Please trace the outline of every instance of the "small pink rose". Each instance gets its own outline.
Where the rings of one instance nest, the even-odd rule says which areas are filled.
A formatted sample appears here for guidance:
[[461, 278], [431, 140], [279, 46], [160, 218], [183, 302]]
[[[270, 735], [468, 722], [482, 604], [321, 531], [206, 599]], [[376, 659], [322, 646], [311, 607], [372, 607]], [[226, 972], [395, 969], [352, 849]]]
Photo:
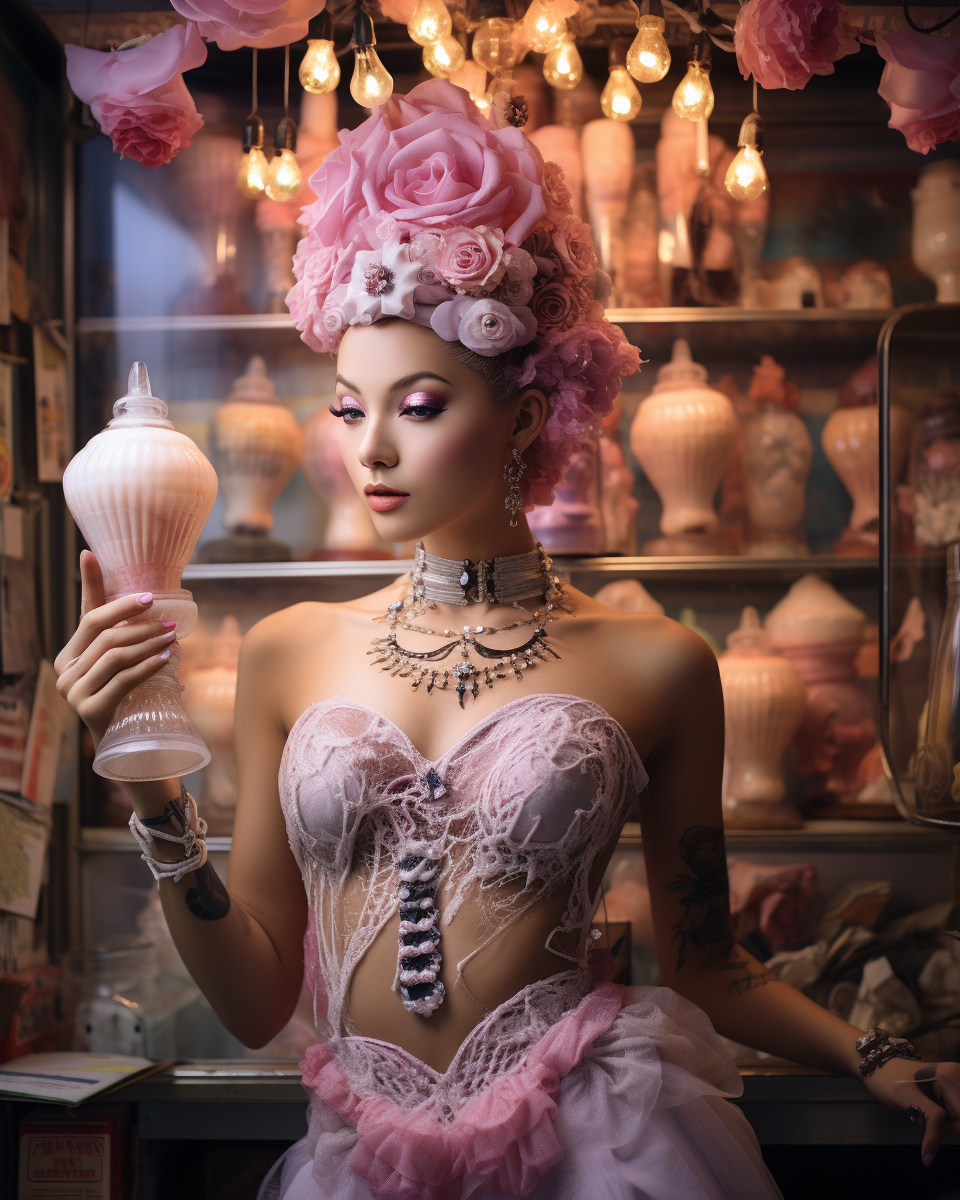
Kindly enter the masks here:
[[531, 281], [535, 278], [537, 271], [537, 266], [531, 255], [525, 250], [516, 246], [511, 246], [505, 249], [506, 279]]
[[565, 330], [575, 321], [579, 310], [572, 290], [567, 283], [550, 282], [543, 285], [535, 290], [530, 306], [537, 321], [538, 331], [542, 333], [553, 330]]
[[528, 344], [537, 334], [537, 323], [527, 308], [512, 309], [488, 297], [477, 298], [459, 295], [455, 300], [441, 304], [432, 312], [430, 325], [446, 341], [457, 340], [474, 352], [488, 357], [495, 356], [515, 347]]
[[552, 161], [544, 161], [544, 186], [553, 201], [561, 208], [569, 207], [572, 203], [572, 193], [566, 183], [562, 168], [556, 163]]
[[903, 133], [910, 149], [924, 154], [937, 145], [949, 140], [960, 141], [960, 39], [953, 37], [935, 37], [909, 32], [876, 34], [877, 50], [886, 62], [878, 92], [891, 109], [889, 126]]
[[443, 231], [441, 246], [436, 261], [437, 267], [445, 280], [458, 290], [474, 292], [486, 290], [496, 285], [502, 277], [506, 268], [503, 258], [503, 238], [501, 230], [491, 231], [482, 225], [474, 229], [460, 227]]
[[858, 50], [859, 46], [855, 30], [847, 24], [837, 0], [747, 0], [737, 15], [734, 40], [739, 67], [744, 78], [754, 77], [761, 88], [769, 90], [782, 88], [797, 90], [804, 88], [812, 76], [833, 74], [835, 61]]
[[533, 295], [534, 289], [531, 279], [512, 278], [508, 275], [501, 282], [495, 294], [495, 298], [511, 307], [528, 305]]
[[564, 268], [566, 274], [579, 278], [591, 275], [597, 266], [597, 259], [590, 227], [573, 214], [560, 218], [553, 236], [553, 248]]
[[267, 48], [283, 46], [306, 38], [309, 20], [323, 10], [325, 0], [242, 0], [242, 4], [235, 0], [171, 0], [172, 5], [180, 14], [197, 23], [201, 35], [209, 40], [215, 40], [221, 50], [229, 51], [244, 46]]

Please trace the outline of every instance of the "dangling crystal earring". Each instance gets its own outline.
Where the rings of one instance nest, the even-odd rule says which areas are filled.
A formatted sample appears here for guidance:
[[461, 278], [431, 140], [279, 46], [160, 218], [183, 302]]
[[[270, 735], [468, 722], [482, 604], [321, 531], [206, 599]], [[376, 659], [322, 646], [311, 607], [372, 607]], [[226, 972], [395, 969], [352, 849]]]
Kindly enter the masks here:
[[516, 528], [518, 524], [516, 515], [523, 507], [520, 486], [520, 479], [527, 466], [521, 458], [519, 451], [514, 447], [512, 451], [513, 461], [504, 467], [504, 479], [509, 480], [510, 486], [505, 502], [505, 508], [511, 513], [509, 524], [511, 528]]

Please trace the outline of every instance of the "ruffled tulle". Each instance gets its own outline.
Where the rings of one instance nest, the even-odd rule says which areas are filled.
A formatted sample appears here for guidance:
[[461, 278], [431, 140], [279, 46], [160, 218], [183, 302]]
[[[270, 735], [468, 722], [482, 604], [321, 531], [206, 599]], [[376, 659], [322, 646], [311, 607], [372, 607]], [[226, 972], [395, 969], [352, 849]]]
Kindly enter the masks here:
[[[536, 1200], [676, 1200], [769, 1200], [780, 1195], [762, 1160], [756, 1138], [742, 1114], [725, 1098], [741, 1094], [742, 1084], [734, 1064], [702, 1010], [668, 989], [602, 984], [556, 1022], [530, 1050], [519, 1069], [497, 1078], [443, 1123], [428, 1102], [405, 1110], [383, 1095], [357, 1095], [325, 1043], [310, 1049], [303, 1079], [313, 1091], [309, 1136], [288, 1151], [261, 1186], [260, 1200], [479, 1200], [498, 1195], [524, 1195]], [[478, 1038], [497, 1027], [485, 1021]]]

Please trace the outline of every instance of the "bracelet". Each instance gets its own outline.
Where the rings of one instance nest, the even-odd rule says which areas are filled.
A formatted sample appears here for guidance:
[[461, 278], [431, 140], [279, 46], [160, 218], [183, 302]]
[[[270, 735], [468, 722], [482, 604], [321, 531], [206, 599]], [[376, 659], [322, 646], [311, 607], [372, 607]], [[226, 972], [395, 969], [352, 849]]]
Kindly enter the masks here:
[[[207, 861], [207, 849], [205, 838], [207, 823], [198, 813], [196, 802], [181, 782], [181, 794], [179, 799], [166, 807], [174, 812], [141, 820], [135, 812], [130, 817], [129, 828], [142, 850], [141, 858], [147, 864], [157, 882], [166, 877], [176, 883], [186, 874], [200, 868]], [[155, 858], [152, 852], [152, 843], [156, 839], [178, 843], [184, 847], [185, 859], [179, 862], [168, 862]], [[177, 821], [184, 832], [181, 836], [163, 832], [155, 826]]]
[[913, 1045], [905, 1038], [893, 1037], [885, 1030], [875, 1026], [855, 1042], [855, 1048], [864, 1059], [859, 1065], [860, 1073], [864, 1078], [868, 1077], [887, 1062], [896, 1057], [900, 1057], [921, 1062], [921, 1056], [915, 1053]]

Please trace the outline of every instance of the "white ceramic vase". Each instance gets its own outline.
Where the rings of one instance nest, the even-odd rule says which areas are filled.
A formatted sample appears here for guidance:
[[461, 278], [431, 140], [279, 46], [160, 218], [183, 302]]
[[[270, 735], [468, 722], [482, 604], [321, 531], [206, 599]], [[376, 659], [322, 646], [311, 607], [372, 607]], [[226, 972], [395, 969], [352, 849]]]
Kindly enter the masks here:
[[937, 284], [937, 302], [960, 302], [960, 163], [951, 159], [928, 164], [920, 174], [918, 185], [911, 194], [913, 201], [912, 255], [917, 268]]
[[[821, 442], [825, 455], [851, 497], [853, 504], [849, 526], [854, 534], [871, 534], [875, 540], [879, 519], [880, 456], [879, 451], [879, 410], [876, 404], [863, 406], [838, 408], [830, 415], [821, 432]], [[896, 405], [890, 405], [891, 457], [891, 481], [895, 484], [902, 474], [909, 449], [911, 418], [906, 410]]]
[[327, 505], [328, 519], [323, 540], [323, 549], [336, 553], [346, 553], [375, 550], [384, 547], [372, 519], [369, 507], [350, 479], [343, 461], [339, 441], [339, 421], [329, 413], [326, 405], [322, 405], [307, 418], [303, 428], [303, 471], [314, 490]]
[[725, 824], [759, 827], [791, 827], [800, 824], [797, 812], [782, 803], [785, 792], [782, 764], [783, 756], [801, 722], [805, 706], [805, 687], [799, 675], [784, 657], [773, 652], [768, 635], [762, 630], [756, 609], [749, 607], [743, 609], [739, 628], [727, 637], [727, 648], [718, 661], [723, 691], [726, 728], [723, 797]]
[[636, 528], [639, 503], [633, 494], [634, 477], [619, 443], [612, 438], [602, 437], [599, 443], [601, 484], [601, 506], [606, 537], [606, 553], [631, 556], [637, 553], [637, 537]]
[[[102, 569], [106, 599], [152, 591], [155, 601], [142, 619], [176, 619], [178, 640], [188, 635], [197, 621], [197, 609], [190, 592], [181, 588], [181, 576], [212, 509], [217, 491], [217, 477], [210, 463], [191, 439], [173, 429], [164, 402], [152, 395], [146, 365], [137, 361], [130, 370], [127, 394], [115, 403], [113, 420], [72, 459], [65, 472], [63, 482], [66, 503]], [[181, 653], [176, 643], [169, 663], [122, 701], [98, 749], [93, 768], [107, 778], [129, 781], [176, 777], [197, 769], [209, 762], [209, 751], [181, 706], [176, 670]]]
[[221, 623], [219, 631], [209, 640], [206, 661], [189, 675], [184, 685], [183, 705], [210, 749], [211, 759], [204, 772], [200, 814], [207, 821], [209, 833], [218, 836], [231, 834], [237, 799], [237, 770], [234, 735], [234, 716], [238, 661], [241, 639], [238, 622], [234, 616], [228, 614]]
[[619, 284], [623, 264], [624, 242], [624, 227], [636, 154], [635, 138], [629, 123], [603, 118], [589, 121], [582, 127], [580, 143], [586, 204], [590, 223], [592, 227], [600, 266]]
[[560, 485], [556, 488], [553, 504], [535, 508], [527, 515], [530, 529], [549, 554], [574, 555], [602, 555], [607, 547], [604, 520], [599, 501], [599, 454], [597, 440], [587, 436], [571, 457]]
[[669, 536], [690, 533], [716, 533], [720, 520], [713, 506], [713, 498], [726, 469], [739, 426], [732, 404], [725, 395], [707, 385], [707, 369], [692, 361], [689, 345], [683, 338], [675, 340], [672, 361], [659, 369], [657, 383], [649, 396], [640, 404], [630, 430], [630, 447], [662, 500], [661, 532]]

